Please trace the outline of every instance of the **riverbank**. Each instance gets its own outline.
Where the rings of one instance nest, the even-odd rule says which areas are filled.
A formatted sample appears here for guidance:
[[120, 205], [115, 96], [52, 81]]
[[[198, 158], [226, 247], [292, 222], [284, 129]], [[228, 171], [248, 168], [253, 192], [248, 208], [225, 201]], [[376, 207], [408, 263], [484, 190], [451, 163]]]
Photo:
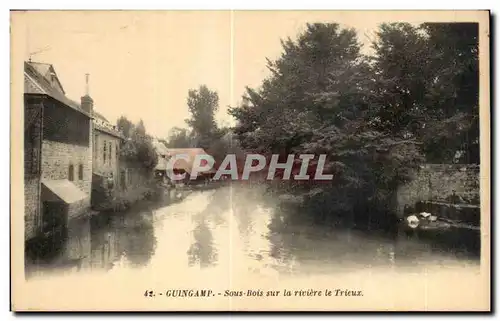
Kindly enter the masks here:
[[176, 198], [171, 196], [172, 192], [177, 189], [161, 185], [156, 182], [151, 182], [147, 184], [136, 186], [132, 188], [111, 192], [99, 203], [93, 206], [93, 210], [101, 212], [119, 212], [127, 210], [134, 206], [137, 203], [147, 200], [164, 200], [165, 198], [169, 199]]
[[458, 231], [454, 234], [438, 234], [436, 240], [430, 242], [421, 235], [408, 236], [403, 233], [391, 234], [356, 227], [351, 228], [317, 222], [307, 213], [287, 210], [263, 201], [262, 189], [228, 186], [209, 191], [187, 191], [181, 199], [176, 201], [148, 200], [139, 201], [124, 212], [104, 212], [75, 224], [66, 238], [58, 245], [61, 249], [57, 258], [51, 262], [45, 261], [32, 262], [31, 271], [45, 279], [47, 270], [54, 270], [54, 275], [89, 271], [93, 275], [100, 271], [107, 273], [127, 273], [140, 277], [137, 267], [147, 267], [147, 273], [158, 275], [167, 270], [182, 274], [190, 271], [200, 273], [216, 270], [227, 274], [229, 267], [236, 274], [243, 273], [265, 276], [278, 274], [284, 277], [292, 274], [303, 273], [319, 275], [339, 273], [348, 270], [352, 271], [368, 266], [389, 269], [406, 269], [417, 270], [442, 264], [477, 264], [478, 255], [472, 255], [460, 247], [471, 240]]
[[481, 241], [479, 229], [472, 228], [458, 224], [448, 224], [434, 228], [430, 226], [424, 230], [410, 231], [406, 230], [406, 221], [398, 218], [393, 212], [388, 211], [387, 213], [372, 211], [368, 208], [364, 211], [335, 212], [330, 204], [336, 199], [330, 199], [328, 193], [324, 189], [317, 187], [306, 190], [287, 191], [264, 184], [257, 185], [238, 184], [233, 184], [232, 203], [242, 203], [234, 206], [245, 207], [241, 204], [259, 203], [276, 213], [276, 218], [270, 222], [269, 228], [277, 233], [289, 232], [294, 234], [300, 231], [294, 231], [292, 227], [309, 226], [320, 226], [330, 230], [357, 231], [371, 235], [378, 235], [383, 238], [392, 240], [413, 239], [428, 244], [432, 249], [455, 252], [467, 257], [475, 258], [479, 257]]

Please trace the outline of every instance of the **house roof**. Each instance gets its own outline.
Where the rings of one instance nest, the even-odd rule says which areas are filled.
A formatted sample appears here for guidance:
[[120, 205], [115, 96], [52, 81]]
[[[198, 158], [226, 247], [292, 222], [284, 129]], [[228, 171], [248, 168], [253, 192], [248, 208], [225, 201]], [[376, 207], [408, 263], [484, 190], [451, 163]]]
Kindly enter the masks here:
[[168, 150], [166, 146], [161, 142], [156, 139], [152, 142], [154, 148], [156, 152], [160, 157], [158, 157], [158, 161], [156, 166], [155, 169], [158, 170], [166, 170], [168, 161], [167, 158]]
[[125, 139], [125, 138], [119, 131], [112, 127], [108, 127], [113, 125], [109, 124], [110, 125], [105, 125], [97, 123], [94, 120], [93, 125], [94, 123], [94, 129], [105, 133], [110, 135], [121, 139]]
[[81, 200], [85, 199], [88, 195], [77, 187], [74, 183], [66, 179], [56, 180], [46, 180], [42, 180], [42, 184], [52, 192], [56, 197], [60, 199], [67, 204], [71, 204]]
[[157, 165], [155, 166], [155, 170], [162, 170], [162, 171], [167, 169], [167, 165], [168, 161], [166, 158], [160, 157], [158, 159]]
[[[167, 159], [172, 157], [175, 155], [187, 155], [188, 159], [181, 159], [177, 160], [174, 164], [173, 169], [182, 170], [188, 173], [192, 173], [191, 172], [196, 155], [208, 155], [203, 148], [167, 148], [167, 152], [166, 155]], [[212, 172], [215, 170], [211, 169], [211, 170], [205, 172]]]
[[25, 62], [24, 81], [24, 90], [25, 94], [41, 94], [49, 96], [59, 101], [69, 107], [93, 118], [94, 128], [101, 131], [116, 137], [123, 138], [123, 135], [102, 115], [93, 109], [92, 114], [91, 115], [81, 108], [81, 105], [67, 97], [53, 66], [50, 64], [34, 62]]
[[[64, 95], [66, 93], [65, 92], [62, 85], [59, 80], [55, 71], [55, 70], [51, 64], [35, 62], [29, 62], [41, 75], [50, 81], [53, 79], [56, 82], [55, 87], [59, 89]], [[52, 77], [53, 74], [56, 77]]]
[[[25, 62], [24, 67], [24, 94], [41, 94], [46, 95], [83, 114], [89, 117], [93, 117], [82, 109], [78, 103], [66, 97], [65, 93], [52, 65], [32, 62]], [[54, 80], [48, 79], [53, 78]]]
[[96, 111], [94, 109], [93, 113], [94, 117], [101, 120], [109, 123], [109, 121], [102, 115]]
[[166, 154], [169, 156], [177, 155], [182, 154], [186, 154], [193, 157], [200, 154], [207, 154], [203, 148], [167, 148]]
[[124, 137], [120, 131], [113, 125], [102, 115], [96, 111], [94, 109], [93, 114], [93, 119], [94, 129], [122, 139], [124, 139]]
[[165, 157], [168, 153], [168, 150], [166, 146], [164, 144], [157, 140], [153, 140], [152, 144], [156, 151], [159, 155], [165, 155]]

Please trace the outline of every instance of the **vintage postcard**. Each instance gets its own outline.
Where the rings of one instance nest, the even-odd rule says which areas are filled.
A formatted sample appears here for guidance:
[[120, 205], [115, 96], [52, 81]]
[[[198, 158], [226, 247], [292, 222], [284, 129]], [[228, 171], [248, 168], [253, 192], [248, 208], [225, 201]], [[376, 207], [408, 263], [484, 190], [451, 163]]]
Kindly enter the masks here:
[[490, 12], [482, 11], [227, 11], [11, 11], [11, 169], [12, 311], [490, 311]]

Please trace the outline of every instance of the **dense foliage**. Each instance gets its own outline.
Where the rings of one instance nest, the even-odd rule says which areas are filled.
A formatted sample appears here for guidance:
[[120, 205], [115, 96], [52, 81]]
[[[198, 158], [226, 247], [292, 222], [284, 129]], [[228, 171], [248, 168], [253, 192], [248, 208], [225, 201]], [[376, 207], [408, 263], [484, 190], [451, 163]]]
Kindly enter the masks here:
[[117, 121], [117, 128], [122, 132], [125, 137], [125, 141], [120, 150], [120, 158], [128, 164], [131, 165], [135, 165], [146, 169], [151, 170], [157, 165], [157, 156], [152, 143], [152, 138], [147, 133], [143, 122], [141, 119], [136, 125], [122, 115]]
[[412, 168], [425, 161], [443, 163], [461, 161], [478, 163], [478, 101], [477, 26], [473, 24], [427, 24], [420, 26], [399, 23], [381, 25], [373, 47], [374, 53], [372, 57], [363, 56], [354, 29], [342, 29], [338, 24], [309, 24], [296, 40], [289, 39], [282, 41], [283, 53], [276, 61], [267, 60], [271, 74], [258, 89], [248, 88], [242, 104], [229, 110], [238, 122], [234, 131], [243, 148], [259, 152], [328, 154], [328, 168], [335, 174], [331, 185], [323, 190], [320, 200], [328, 202], [328, 211], [342, 214], [388, 212], [397, 186], [406, 180]]
[[407, 23], [383, 24], [378, 33], [378, 40], [373, 44], [374, 52], [372, 74], [375, 81], [375, 95], [372, 104], [378, 128], [394, 135], [404, 135], [414, 137], [423, 143], [423, 150], [428, 162], [439, 163], [461, 162], [466, 163], [479, 163], [479, 87], [478, 54], [478, 25], [473, 23], [437, 23], [414, 26]]
[[193, 147], [194, 142], [194, 138], [191, 131], [185, 128], [174, 127], [170, 130], [168, 138], [162, 142], [168, 147], [173, 148], [184, 148]]
[[192, 135], [196, 142], [197, 147], [208, 149], [213, 139], [217, 137], [218, 135], [217, 125], [215, 119], [215, 113], [217, 112], [219, 105], [219, 98], [217, 93], [208, 89], [204, 84], [196, 90], [189, 90], [187, 101], [188, 109], [192, 117], [185, 121], [192, 130]]
[[218, 93], [209, 89], [205, 85], [201, 85], [198, 89], [189, 90], [187, 101], [188, 110], [190, 114], [190, 118], [186, 120], [189, 128], [182, 128], [174, 127], [170, 132], [168, 138], [164, 140], [166, 146], [173, 148], [202, 148], [215, 158], [216, 162], [220, 163], [228, 153], [234, 153], [238, 147], [238, 143], [234, 139], [230, 128], [226, 126], [219, 127], [215, 119], [215, 115], [219, 107]]

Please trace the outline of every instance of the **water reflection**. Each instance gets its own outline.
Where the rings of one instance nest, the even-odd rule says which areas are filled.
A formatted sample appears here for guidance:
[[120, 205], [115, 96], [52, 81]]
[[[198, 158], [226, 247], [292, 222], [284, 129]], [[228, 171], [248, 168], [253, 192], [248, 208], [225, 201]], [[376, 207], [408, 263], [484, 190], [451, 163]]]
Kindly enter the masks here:
[[47, 273], [66, 273], [82, 271], [113, 271], [119, 269], [129, 269], [146, 268], [149, 274], [165, 275], [164, 270], [183, 272], [216, 270], [223, 275], [243, 273], [256, 273], [260, 275], [299, 274], [328, 274], [343, 270], [353, 271], [377, 266], [393, 268], [420, 268], [430, 265], [468, 262], [471, 255], [476, 259], [478, 251], [462, 246], [467, 243], [478, 246], [479, 234], [466, 235], [461, 232], [452, 233], [432, 242], [403, 234], [386, 234], [373, 231], [340, 228], [330, 224], [319, 224], [298, 209], [293, 210], [281, 208], [261, 197], [264, 193], [261, 189], [232, 186], [209, 191], [194, 192], [182, 202], [157, 208], [139, 208], [125, 213], [103, 214], [71, 221], [66, 232], [49, 240], [35, 242], [27, 249], [26, 270], [29, 276]]
[[120, 249], [126, 257], [132, 267], [138, 267], [144, 266], [148, 263], [155, 251], [156, 245], [155, 231], [153, 224], [153, 212], [149, 211], [142, 211], [139, 213], [133, 213], [125, 216], [122, 224], [119, 229], [120, 240], [119, 244], [121, 245]]
[[194, 239], [187, 252], [188, 256], [188, 264], [191, 266], [198, 264], [202, 267], [206, 267], [214, 264], [218, 259], [218, 255], [214, 238], [212, 232], [212, 228], [208, 225], [212, 224], [214, 228], [226, 223], [223, 214], [227, 212], [231, 203], [231, 193], [229, 189], [224, 188], [213, 191], [209, 191], [208, 203], [205, 209], [193, 215], [194, 228], [192, 231], [193, 239]]
[[193, 232], [194, 237], [194, 241], [189, 248], [188, 252], [188, 257], [189, 265], [192, 266], [195, 264], [199, 263], [201, 267], [205, 267], [210, 265], [216, 261], [218, 256], [215, 248], [213, 242], [213, 237], [210, 229], [207, 225], [207, 223], [202, 217], [200, 221], [196, 222], [196, 226]]
[[152, 211], [142, 210], [141, 211], [116, 214], [102, 213], [96, 216], [73, 219], [69, 221], [67, 227], [60, 232], [49, 235], [28, 245], [26, 252], [26, 274], [27, 278], [40, 275], [74, 272], [82, 270], [100, 270], [107, 271], [112, 269], [120, 258], [125, 257], [127, 261], [127, 265], [131, 267], [138, 267], [147, 265], [155, 250], [156, 242], [153, 224], [153, 216]]

